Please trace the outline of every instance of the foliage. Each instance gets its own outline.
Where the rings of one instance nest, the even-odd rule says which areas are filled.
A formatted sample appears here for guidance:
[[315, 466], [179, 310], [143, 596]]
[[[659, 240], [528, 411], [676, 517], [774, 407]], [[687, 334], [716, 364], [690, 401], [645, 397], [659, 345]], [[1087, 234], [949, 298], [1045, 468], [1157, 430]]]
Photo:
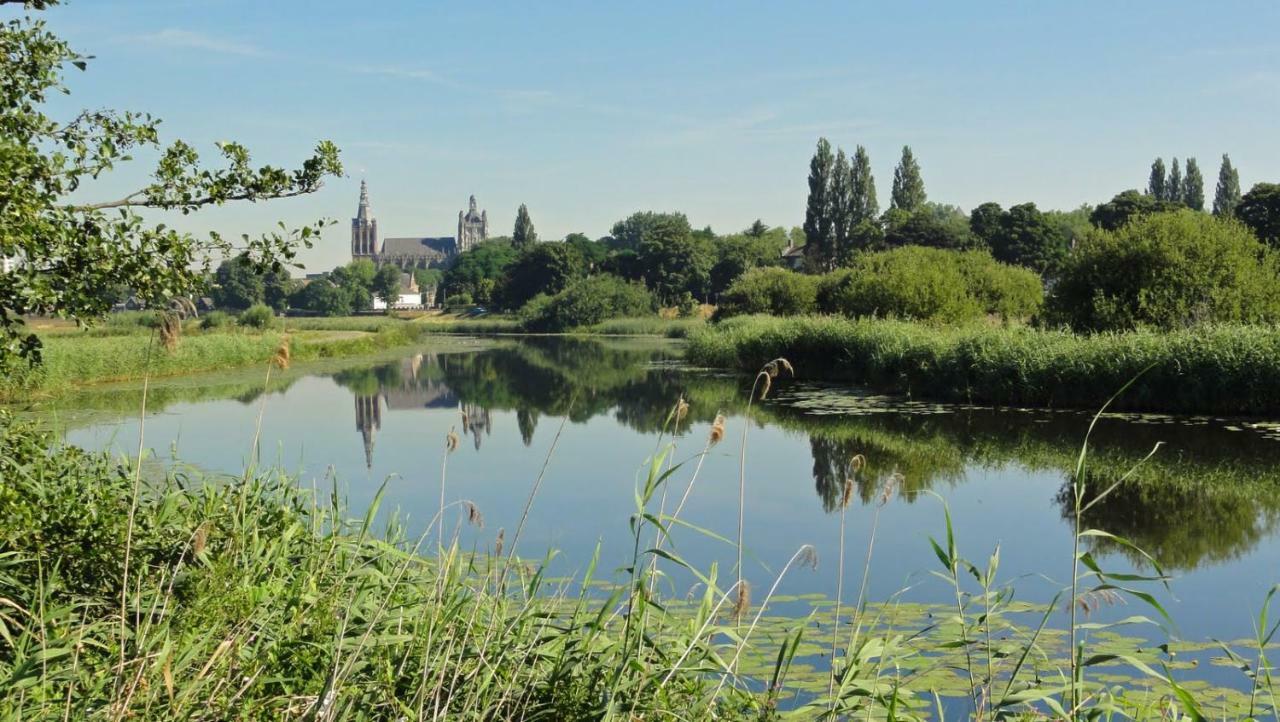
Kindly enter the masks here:
[[437, 268], [416, 268], [413, 272], [415, 281], [420, 288], [424, 290], [434, 287], [438, 288], [442, 285], [444, 277], [444, 272]]
[[1226, 325], [1165, 332], [1146, 330], [1079, 335], [1067, 331], [981, 325], [938, 327], [899, 321], [830, 317], [791, 317], [782, 319], [756, 316], [728, 319], [691, 335], [686, 359], [694, 365], [745, 370], [758, 367], [761, 360], [784, 354], [796, 366], [800, 378], [844, 381], [918, 398], [1006, 406], [1040, 406], [1096, 409], [1119, 388], [1140, 376], [1117, 402], [1117, 408], [1188, 413], [1260, 415], [1280, 407], [1280, 332], [1273, 327]]
[[808, 192], [803, 229], [807, 242], [804, 248], [807, 261], [811, 268], [818, 270], [829, 270], [836, 255], [834, 244], [831, 190], [834, 161], [829, 141], [825, 138], [819, 138], [815, 152], [810, 162], [808, 180]]
[[1162, 158], [1156, 158], [1152, 164], [1150, 172], [1146, 191], [1146, 195], [1157, 201], [1166, 201], [1169, 197], [1166, 166]]
[[1241, 199], [1241, 191], [1238, 171], [1233, 166], [1228, 155], [1224, 153], [1223, 155], [1216, 187], [1212, 211], [1215, 216], [1224, 217], [1232, 216]]
[[996, 203], [986, 203], [971, 212], [969, 223], [973, 234], [983, 240], [997, 260], [1030, 268], [1042, 275], [1053, 275], [1068, 253], [1070, 238], [1032, 203], [1019, 204], [1004, 212]]
[[928, 201], [919, 165], [910, 147], [904, 145], [901, 158], [895, 170], [891, 193], [891, 209], [897, 209], [909, 212], [914, 211]]
[[659, 217], [644, 230], [638, 247], [636, 260], [643, 275], [645, 283], [661, 302], [670, 304], [687, 292], [699, 299], [707, 299], [710, 283], [710, 272], [713, 262], [711, 240], [690, 233], [682, 215], [672, 214], [664, 217]]
[[[21, 318], [29, 314], [51, 314], [87, 322], [103, 317], [113, 301], [102, 289], [124, 285], [147, 306], [164, 308], [174, 297], [196, 295], [203, 287], [215, 256], [243, 253], [256, 270], [278, 269], [293, 259], [297, 245], [309, 245], [321, 223], [233, 242], [214, 233], [202, 240], [153, 220], [159, 212], [188, 213], [234, 201], [254, 202], [310, 193], [320, 188], [325, 177], [343, 172], [334, 144], [319, 142], [314, 156], [292, 171], [272, 166], [252, 167], [249, 150], [233, 141], [218, 144], [224, 167], [203, 167], [197, 149], [179, 139], [163, 147], [158, 131], [159, 121], [146, 114], [87, 109], [70, 118], [56, 119], [48, 114], [49, 98], [68, 92], [62, 71], [69, 66], [84, 70], [90, 60], [48, 30], [44, 23], [28, 15], [0, 25], [0, 203], [0, 257], [18, 257], [25, 262], [0, 285], [0, 365], [10, 366], [17, 357], [39, 358], [40, 338], [23, 330]], [[151, 183], [119, 198], [94, 203], [70, 199], [73, 192], [128, 160], [138, 151], [160, 154]], [[27, 3], [28, 13], [53, 3]]]
[[959, 208], [948, 205], [922, 202], [910, 211], [897, 207], [890, 208], [884, 215], [884, 246], [890, 248], [906, 246], [924, 246], [948, 249], [963, 249], [975, 246], [975, 237], [970, 231], [967, 218]]
[[1181, 200], [1182, 204], [1195, 211], [1203, 211], [1205, 201], [1204, 180], [1203, 175], [1198, 166], [1197, 160], [1193, 157], [1187, 159], [1186, 174], [1183, 183]]
[[495, 299], [501, 307], [507, 309], [518, 309], [539, 293], [551, 295], [560, 292], [574, 280], [587, 274], [586, 264], [577, 246], [566, 243], [539, 243], [522, 252], [516, 261], [509, 266], [498, 286]]
[[1240, 200], [1234, 211], [1234, 215], [1254, 232], [1260, 240], [1274, 247], [1280, 247], [1280, 183], [1257, 183]]
[[521, 319], [527, 329], [542, 332], [558, 332], [596, 324], [611, 318], [643, 315], [654, 312], [655, 304], [652, 295], [642, 286], [605, 275], [578, 280], [553, 296], [535, 296], [521, 311]]
[[448, 297], [456, 298], [463, 293], [478, 303], [490, 303], [498, 282], [519, 256], [519, 252], [510, 240], [490, 239], [457, 256], [452, 266], [444, 274], [444, 289]]
[[[302, 284], [290, 297], [288, 302], [292, 308], [311, 312], [326, 316], [348, 316], [356, 310], [359, 299], [353, 294], [353, 289], [338, 285], [328, 278], [319, 278]], [[359, 298], [363, 298], [362, 292]]]
[[757, 268], [750, 270], [735, 280], [721, 296], [716, 313], [717, 318], [749, 314], [793, 315], [811, 313], [816, 310], [818, 277], [780, 268]]
[[618, 251], [628, 250], [638, 252], [644, 240], [656, 234], [680, 236], [688, 235], [691, 231], [687, 217], [681, 212], [664, 213], [649, 211], [641, 211], [633, 214], [627, 218], [614, 224], [607, 242], [611, 250]]
[[1050, 319], [1082, 330], [1132, 329], [1143, 325], [1172, 330], [1195, 323], [1234, 321], [1265, 324], [1280, 319], [1280, 287], [1277, 283], [1275, 258], [1240, 224], [1187, 210], [1142, 216], [1114, 232], [1096, 231], [1088, 236], [1067, 260], [1048, 304]]
[[714, 242], [714, 255], [716, 259], [709, 272], [710, 294], [713, 299], [717, 298], [740, 276], [752, 268], [780, 265], [781, 254], [789, 242], [785, 229], [779, 228], [764, 228], [757, 233], [747, 232], [743, 234], [718, 237]]
[[1114, 196], [1111, 201], [1098, 205], [1090, 215], [1090, 221], [1097, 227], [1110, 231], [1118, 230], [1134, 219], [1150, 214], [1173, 211], [1179, 208], [1179, 204], [1161, 200], [1150, 194], [1142, 194], [1135, 190], [1128, 190]]
[[529, 247], [538, 242], [538, 237], [526, 205], [522, 203], [519, 207], [517, 213], [512, 236], [512, 242], [515, 247], [523, 249]]
[[233, 319], [231, 315], [224, 311], [219, 310], [215, 310], [204, 314], [200, 320], [200, 328], [207, 330], [214, 330], [224, 328], [231, 325]]
[[399, 297], [401, 289], [401, 279], [402, 273], [397, 266], [390, 264], [384, 264], [377, 269], [369, 285], [369, 291], [373, 296], [381, 299], [390, 307]]
[[859, 255], [849, 267], [823, 278], [818, 289], [818, 306], [821, 311], [852, 316], [882, 316], [954, 322], [977, 318], [987, 314], [999, 314], [1007, 318], [1025, 318], [1037, 311], [1041, 299], [1040, 284], [1034, 274], [997, 263], [983, 251], [961, 252], [915, 246], [908, 246], [888, 251]]
[[224, 260], [218, 267], [214, 275], [213, 298], [218, 307], [234, 310], [245, 309], [264, 300], [265, 290], [264, 276], [256, 271], [249, 260], [242, 255], [235, 258]]
[[274, 325], [275, 319], [274, 312], [270, 307], [263, 304], [256, 304], [241, 313], [237, 319], [238, 325], [261, 330], [270, 328]]

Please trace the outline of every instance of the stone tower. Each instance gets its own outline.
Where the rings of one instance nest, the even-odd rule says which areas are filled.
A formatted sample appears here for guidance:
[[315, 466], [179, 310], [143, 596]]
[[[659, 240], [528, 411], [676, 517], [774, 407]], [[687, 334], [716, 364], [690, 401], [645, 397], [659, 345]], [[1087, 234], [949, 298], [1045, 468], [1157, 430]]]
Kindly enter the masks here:
[[469, 208], [467, 212], [460, 211], [458, 219], [457, 246], [457, 253], [469, 251], [478, 243], [487, 239], [488, 233], [487, 211], [477, 212], [477, 200], [473, 194], [469, 200]]
[[377, 221], [372, 215], [368, 195], [366, 182], [362, 180], [361, 183], [358, 209], [356, 217], [352, 219], [351, 236], [351, 250], [352, 260], [367, 259], [375, 262], [378, 251], [377, 242]]

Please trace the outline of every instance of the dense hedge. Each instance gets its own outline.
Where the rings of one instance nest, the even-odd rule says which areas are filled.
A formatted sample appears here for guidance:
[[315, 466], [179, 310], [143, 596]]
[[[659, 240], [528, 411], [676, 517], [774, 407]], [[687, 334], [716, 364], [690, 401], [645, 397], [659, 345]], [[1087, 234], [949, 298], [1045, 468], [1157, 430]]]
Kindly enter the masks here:
[[961, 251], [915, 246], [908, 246], [886, 251], [856, 255], [849, 267], [818, 277], [775, 268], [751, 270], [734, 282], [721, 297], [717, 318], [751, 314], [796, 315], [818, 311], [855, 317], [873, 316], [947, 322], [966, 321], [989, 315], [1025, 320], [1037, 313], [1044, 299], [1040, 278], [1029, 270], [997, 262], [985, 251]]
[[1162, 333], [1150, 331], [1085, 335], [1028, 328], [997, 328], [978, 324], [956, 328], [929, 327], [898, 321], [809, 316], [784, 318], [753, 316], [728, 320], [691, 335], [687, 358], [692, 364], [753, 371], [770, 359], [781, 356], [791, 360], [800, 378], [848, 381], [886, 391], [953, 402], [1094, 409], [1146, 368], [1152, 366], [1117, 402], [1117, 408], [1193, 413], [1268, 414], [1280, 411], [1280, 328], [1255, 326], [1225, 325]]
[[1280, 319], [1280, 284], [1275, 253], [1260, 242], [1243, 224], [1200, 213], [1184, 210], [1142, 216], [1115, 231], [1096, 230], [1088, 235], [1066, 261], [1048, 305], [1047, 314], [1051, 322], [1067, 324], [1078, 330], [1122, 330], [1145, 326], [1172, 330], [1206, 322], [1272, 323]]

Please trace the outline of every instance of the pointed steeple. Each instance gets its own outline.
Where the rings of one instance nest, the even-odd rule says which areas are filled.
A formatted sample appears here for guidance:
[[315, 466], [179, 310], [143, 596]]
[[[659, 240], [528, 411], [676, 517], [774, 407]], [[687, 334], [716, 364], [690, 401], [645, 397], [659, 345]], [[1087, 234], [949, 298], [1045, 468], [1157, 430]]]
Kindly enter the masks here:
[[366, 181], [362, 179], [360, 187], [359, 205], [358, 207], [357, 218], [361, 220], [368, 220], [371, 216], [371, 212]]

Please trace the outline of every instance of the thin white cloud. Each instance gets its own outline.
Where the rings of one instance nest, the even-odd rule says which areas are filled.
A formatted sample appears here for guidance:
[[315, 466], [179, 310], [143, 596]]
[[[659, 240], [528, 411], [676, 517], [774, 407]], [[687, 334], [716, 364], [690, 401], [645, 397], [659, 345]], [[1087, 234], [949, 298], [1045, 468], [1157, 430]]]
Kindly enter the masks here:
[[247, 57], [265, 57], [269, 53], [253, 45], [214, 37], [201, 33], [179, 28], [167, 28], [157, 32], [139, 36], [139, 40], [151, 44], [174, 48], [203, 51], [220, 54]]

